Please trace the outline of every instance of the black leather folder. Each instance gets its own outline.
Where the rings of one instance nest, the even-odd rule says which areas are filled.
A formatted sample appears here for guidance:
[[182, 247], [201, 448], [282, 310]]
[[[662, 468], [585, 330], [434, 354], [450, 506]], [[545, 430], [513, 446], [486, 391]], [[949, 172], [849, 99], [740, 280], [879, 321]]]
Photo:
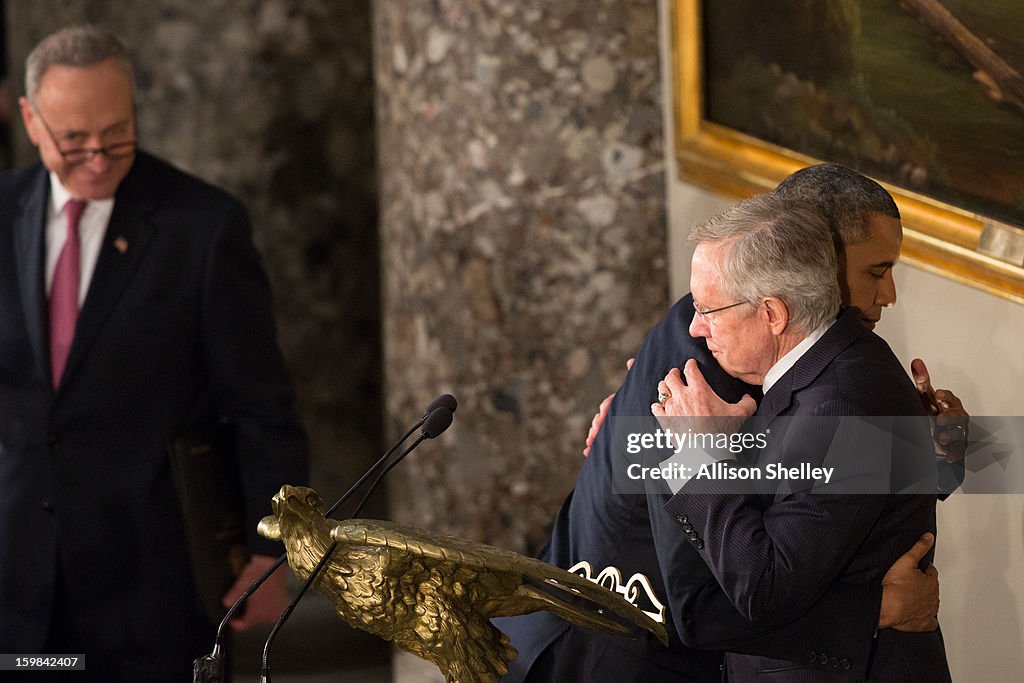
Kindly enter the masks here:
[[202, 607], [211, 623], [218, 624], [226, 611], [221, 602], [225, 593], [234, 582], [249, 558], [244, 527], [244, 502], [233, 444], [232, 430], [225, 425], [216, 425], [207, 429], [191, 431], [176, 438], [169, 447], [172, 467], [185, 525], [193, 574]]

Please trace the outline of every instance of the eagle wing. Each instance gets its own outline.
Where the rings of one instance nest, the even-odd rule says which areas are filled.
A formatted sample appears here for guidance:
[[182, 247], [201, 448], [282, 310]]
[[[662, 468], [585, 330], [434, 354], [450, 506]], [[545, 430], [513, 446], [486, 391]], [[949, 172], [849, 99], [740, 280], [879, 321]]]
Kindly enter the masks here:
[[[360, 545], [383, 548], [417, 557], [426, 563], [451, 564], [473, 578], [474, 591], [467, 591], [466, 596], [484, 617], [514, 616], [545, 609], [577, 625], [627, 637], [633, 635], [632, 627], [649, 631], [667, 645], [667, 635], [663, 626], [617, 594], [582, 577], [541, 561], [504, 549], [456, 537], [445, 533], [425, 530], [384, 521], [356, 519], [335, 524], [330, 536], [341, 545]], [[464, 585], [455, 590], [466, 590]]]
[[519, 615], [545, 609], [577, 625], [627, 637], [637, 628], [649, 631], [667, 645], [666, 629], [619, 595], [580, 576], [514, 552], [437, 532], [376, 520], [352, 520], [337, 522], [325, 518], [321, 501], [313, 489], [285, 486], [273, 500], [274, 515], [261, 521], [260, 534], [284, 542], [294, 572], [304, 579], [332, 541], [338, 544], [327, 569], [314, 586], [333, 600], [341, 617], [354, 626], [368, 630], [437, 665], [451, 683], [497, 683], [516, 654], [507, 637], [490, 623], [492, 617]]

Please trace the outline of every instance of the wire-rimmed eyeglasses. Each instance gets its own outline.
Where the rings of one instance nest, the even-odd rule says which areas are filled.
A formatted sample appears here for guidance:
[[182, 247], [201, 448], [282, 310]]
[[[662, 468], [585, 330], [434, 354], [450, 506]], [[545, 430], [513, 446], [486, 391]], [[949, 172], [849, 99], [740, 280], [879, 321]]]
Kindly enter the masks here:
[[708, 310], [702, 310], [697, 302], [694, 300], [693, 305], [695, 312], [704, 322], [708, 322], [708, 316], [715, 313], [739, 306], [748, 302], [745, 301], [741, 301], [714, 309]]
[[66, 163], [70, 165], [78, 165], [92, 160], [96, 155], [101, 154], [112, 160], [125, 158], [131, 156], [136, 150], [138, 142], [135, 138], [98, 147], [84, 147], [67, 150], [62, 149], [54, 133], [36, 106], [32, 103], [32, 108], [42, 123], [56, 149]]

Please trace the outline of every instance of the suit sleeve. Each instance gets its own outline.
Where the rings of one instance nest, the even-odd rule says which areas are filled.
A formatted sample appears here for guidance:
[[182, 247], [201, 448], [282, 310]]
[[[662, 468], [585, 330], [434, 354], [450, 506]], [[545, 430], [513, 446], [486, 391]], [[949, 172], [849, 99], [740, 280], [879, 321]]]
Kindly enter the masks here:
[[245, 501], [249, 549], [256, 554], [278, 554], [281, 546], [257, 535], [256, 526], [261, 517], [270, 513], [270, 500], [282, 484], [305, 484], [308, 479], [308, 447], [306, 435], [295, 409], [295, 395], [277, 340], [269, 284], [252, 241], [250, 224], [245, 210], [233, 201], [219, 224], [207, 260], [202, 307], [202, 343], [211, 381], [210, 389], [216, 411], [235, 428], [235, 449]]
[[664, 507], [668, 495], [649, 495], [652, 526], [673, 624], [685, 645], [704, 650], [718, 650], [805, 662], [809, 653], [832, 653], [851, 662], [855, 668], [866, 669], [872, 650], [881, 601], [881, 584], [832, 582], [817, 601], [797, 616], [781, 612], [755, 622], [740, 613], [708, 569], [703, 558], [691, 543], [679, 521]]
[[[857, 419], [843, 419], [836, 414], [854, 415], [855, 407], [830, 404], [814, 415], [793, 417], [780, 440], [781, 448], [765, 450], [771, 454], [758, 461], [764, 473], [769, 462], [792, 467], [804, 462], [813, 466], [832, 466], [838, 481], [833, 481], [827, 493], [810, 492], [811, 482], [740, 482], [724, 479], [692, 479], [665, 506], [674, 518], [687, 517], [688, 537], [742, 616], [754, 622], [797, 617], [817, 601], [838, 577], [874, 526], [890, 500], [884, 495], [868, 495], [864, 492], [876, 473], [884, 473], [887, 493], [892, 436], [883, 429], [859, 428]], [[777, 422], [770, 427], [778, 432]]]
[[[803, 662], [811, 651], [840, 653], [857, 667], [867, 666], [881, 602], [880, 582], [843, 583], [840, 574], [884, 510], [887, 496], [811, 493], [795, 484], [792, 491], [766, 494], [761, 487], [738, 485], [735, 480], [692, 479], [662, 507], [651, 502], [659, 557], [674, 613], [673, 617], [682, 638], [688, 645], [768, 656]], [[853, 491], [866, 484], [860, 478], [874, 476], [875, 464], [863, 461], [863, 452], [889, 453], [888, 435], [879, 430], [849, 432], [850, 421], [802, 419], [783, 436], [783, 452], [795, 460], [821, 464], [859, 462], [855, 468], [845, 468]], [[831, 415], [857, 412], [853, 406], [827, 405], [822, 411]]]

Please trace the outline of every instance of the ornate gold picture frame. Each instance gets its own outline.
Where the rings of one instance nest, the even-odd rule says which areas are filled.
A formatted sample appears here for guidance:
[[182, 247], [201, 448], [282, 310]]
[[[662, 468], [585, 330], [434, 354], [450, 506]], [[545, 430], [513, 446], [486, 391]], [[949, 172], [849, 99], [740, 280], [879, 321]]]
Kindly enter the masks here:
[[[708, 119], [705, 114], [705, 41], [716, 38], [704, 35], [703, 0], [671, 0], [676, 155], [681, 179], [722, 194], [739, 197], [770, 190], [788, 174], [804, 166], [822, 161], [804, 152], [774, 144]], [[1020, 303], [1024, 303], [1024, 228], [1005, 224], [959, 206], [941, 201], [879, 178], [896, 199], [903, 218], [904, 238], [901, 259], [917, 267]]]

